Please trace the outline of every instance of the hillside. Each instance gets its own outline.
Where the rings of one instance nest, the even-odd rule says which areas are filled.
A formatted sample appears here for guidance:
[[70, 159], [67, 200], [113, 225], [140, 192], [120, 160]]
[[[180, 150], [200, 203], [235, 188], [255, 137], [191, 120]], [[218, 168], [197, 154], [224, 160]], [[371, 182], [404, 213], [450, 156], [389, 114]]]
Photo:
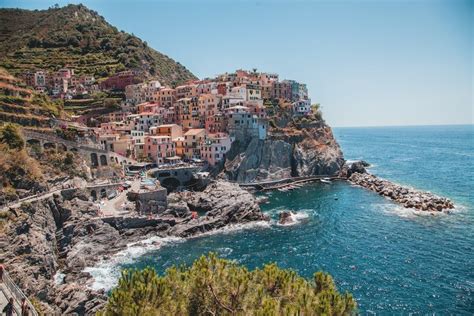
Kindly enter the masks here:
[[104, 78], [126, 69], [138, 69], [143, 71], [145, 77], [155, 77], [163, 83], [174, 85], [189, 79], [195, 79], [194, 75], [179, 63], [151, 48], [144, 41], [133, 35], [118, 30], [107, 22], [102, 16], [82, 5], [70, 5], [60, 8], [51, 8], [47, 10], [0, 9], [0, 64], [15, 76], [27, 70], [41, 69], [55, 71], [65, 66], [73, 68], [79, 74], [93, 75], [97, 78]]
[[39, 128], [48, 128], [50, 119], [55, 117], [57, 118], [61, 117], [63, 107], [62, 102], [58, 101], [53, 102], [46, 96], [35, 92], [26, 88], [22, 82], [17, 78], [13, 76], [4, 69], [0, 67], [0, 122], [10, 122], [19, 124], [25, 126]]

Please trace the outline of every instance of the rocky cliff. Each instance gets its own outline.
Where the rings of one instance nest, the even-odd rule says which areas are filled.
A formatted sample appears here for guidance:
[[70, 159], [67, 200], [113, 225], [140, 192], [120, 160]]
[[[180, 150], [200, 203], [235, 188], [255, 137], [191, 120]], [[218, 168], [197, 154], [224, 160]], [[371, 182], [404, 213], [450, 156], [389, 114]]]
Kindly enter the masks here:
[[301, 121], [295, 121], [285, 124], [283, 128], [275, 127], [270, 129], [266, 140], [260, 140], [256, 138], [249, 138], [242, 141], [235, 141], [226, 161], [224, 171], [229, 179], [241, 182], [246, 182], [279, 179], [291, 177], [319, 175], [333, 175], [338, 174], [344, 164], [344, 160], [342, 152], [332, 133], [331, 129], [322, 119], [301, 125]]
[[[94, 291], [87, 286], [92, 283], [91, 275], [85, 271], [85, 267], [91, 267], [101, 261], [107, 260], [129, 245], [153, 236], [165, 237], [170, 236], [186, 237], [225, 227], [226, 225], [244, 223], [266, 219], [253, 196], [235, 184], [219, 181], [212, 184], [202, 192], [171, 193], [168, 208], [161, 216], [150, 219], [141, 217], [98, 218], [95, 204], [87, 200], [87, 196], [81, 191], [71, 194], [58, 195], [29, 204], [25, 203], [21, 207], [2, 214], [5, 221], [0, 222], [0, 261], [20, 287], [29, 297], [38, 300], [45, 315], [77, 314], [82, 315], [94, 314], [101, 308], [108, 298], [103, 291]], [[192, 211], [199, 212], [198, 216], [193, 215]]]

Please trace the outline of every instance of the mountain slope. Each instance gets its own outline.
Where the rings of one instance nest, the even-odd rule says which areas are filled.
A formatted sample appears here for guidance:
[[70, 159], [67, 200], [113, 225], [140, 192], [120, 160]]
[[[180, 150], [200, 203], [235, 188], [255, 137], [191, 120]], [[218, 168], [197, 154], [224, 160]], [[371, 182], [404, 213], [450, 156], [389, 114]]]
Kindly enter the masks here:
[[103, 78], [126, 69], [138, 69], [143, 71], [145, 77], [154, 77], [164, 83], [173, 85], [196, 77], [192, 73], [179, 63], [149, 47], [146, 42], [133, 35], [118, 30], [107, 22], [102, 16], [82, 5], [70, 5], [60, 8], [52, 8], [45, 10], [0, 9], [0, 64], [15, 76], [26, 70], [42, 69], [54, 71], [65, 66], [73, 68], [80, 74], [93, 75], [97, 78]]
[[58, 118], [61, 116], [63, 108], [61, 103], [57, 101], [53, 102], [46, 96], [25, 88], [20, 79], [16, 78], [10, 74], [4, 69], [0, 67], [0, 124], [3, 122], [10, 122], [30, 127], [39, 128], [48, 128], [50, 119], [55, 117]]

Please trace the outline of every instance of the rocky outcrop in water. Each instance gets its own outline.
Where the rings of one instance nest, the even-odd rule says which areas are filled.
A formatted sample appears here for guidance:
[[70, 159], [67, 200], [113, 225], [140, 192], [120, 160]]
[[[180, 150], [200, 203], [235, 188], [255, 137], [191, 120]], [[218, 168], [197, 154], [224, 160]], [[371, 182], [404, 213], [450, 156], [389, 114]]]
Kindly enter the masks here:
[[402, 205], [407, 208], [412, 208], [423, 211], [434, 212], [440, 212], [449, 210], [454, 208], [454, 204], [449, 199], [440, 197], [428, 192], [424, 192], [401, 186], [367, 173], [359, 173], [355, 172], [348, 179], [353, 183], [373, 191]]
[[[88, 288], [92, 281], [91, 276], [84, 268], [93, 266], [100, 261], [108, 259], [132, 243], [154, 236], [164, 237], [169, 236], [187, 237], [225, 227], [227, 225], [251, 222], [265, 219], [255, 198], [237, 185], [222, 181], [211, 183], [203, 192], [172, 193], [169, 198], [168, 209], [158, 216], [152, 218], [138, 217], [121, 217], [104, 219], [97, 217], [97, 208], [93, 203], [85, 200], [86, 196], [82, 191], [56, 196], [29, 204], [25, 204], [11, 213], [0, 234], [1, 249], [0, 260], [17, 283], [29, 296], [35, 297], [42, 303], [45, 314], [50, 315], [75, 314], [83, 315], [95, 314], [107, 300], [105, 293]], [[58, 271], [64, 274], [63, 282], [55, 283], [54, 278]], [[200, 215], [195, 217], [192, 212], [196, 212]]]
[[342, 152], [332, 133], [331, 127], [320, 121], [307, 126], [273, 129], [268, 135], [266, 140], [261, 140], [254, 138], [234, 142], [231, 150], [228, 154], [224, 169], [224, 171], [228, 178], [240, 182], [248, 182], [266, 180], [273, 180], [301, 176], [324, 175], [338, 174], [344, 164], [344, 160]]
[[294, 221], [292, 217], [292, 213], [289, 211], [284, 211], [280, 213], [279, 214], [279, 218], [278, 223], [281, 225], [286, 225], [294, 223]]
[[185, 237], [224, 227], [233, 224], [240, 224], [254, 221], [269, 220], [261, 211], [257, 201], [253, 195], [246, 191], [240, 189], [238, 185], [223, 181], [216, 181], [208, 186], [203, 192], [187, 192], [180, 194], [175, 194], [174, 198], [187, 205], [190, 211], [198, 213], [198, 217], [191, 220], [181, 225], [177, 225], [171, 230], [171, 234], [176, 236]]

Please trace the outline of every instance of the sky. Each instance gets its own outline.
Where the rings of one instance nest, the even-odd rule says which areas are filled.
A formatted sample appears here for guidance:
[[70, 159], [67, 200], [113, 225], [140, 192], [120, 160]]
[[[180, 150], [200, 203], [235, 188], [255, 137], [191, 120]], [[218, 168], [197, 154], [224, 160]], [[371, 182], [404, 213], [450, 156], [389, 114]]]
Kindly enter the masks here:
[[474, 124], [473, 102], [474, 0], [389, 0], [373, 1], [337, 0], [333, 1], [267, 0], [250, 1], [226, 0], [102, 0], [88, 1], [0, 0], [0, 6], [33, 9], [45, 9], [54, 4], [82, 3], [96, 11], [119, 29], [137, 35], [152, 47], [178, 61], [200, 78], [208, 77], [242, 68], [278, 73], [281, 79], [293, 79], [307, 84], [312, 102], [321, 104], [325, 119], [332, 126], [374, 126], [409, 125]]

